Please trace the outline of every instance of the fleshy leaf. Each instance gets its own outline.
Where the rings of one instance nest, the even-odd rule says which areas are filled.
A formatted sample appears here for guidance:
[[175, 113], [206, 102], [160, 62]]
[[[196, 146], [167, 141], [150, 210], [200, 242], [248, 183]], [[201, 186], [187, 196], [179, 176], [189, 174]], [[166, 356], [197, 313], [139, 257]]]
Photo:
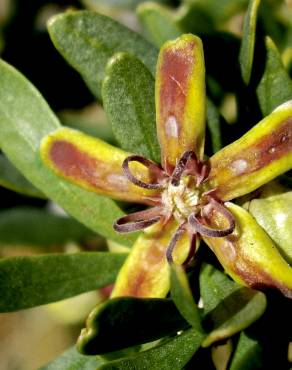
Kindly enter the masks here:
[[262, 363], [263, 365], [262, 356], [262, 350], [260, 344], [257, 340], [251, 338], [243, 331], [240, 335], [233, 357], [230, 364], [230, 370], [258, 370], [262, 369]]
[[106, 75], [102, 87], [102, 91], [103, 103], [116, 138], [124, 150], [130, 151], [156, 161], [160, 163], [160, 152], [156, 132], [155, 112], [154, 85], [154, 78], [146, 67], [137, 59], [133, 56], [126, 53], [119, 53], [110, 60], [106, 69]]
[[[161, 298], [165, 297], [168, 292], [170, 287], [169, 274], [169, 266], [166, 257], [166, 250], [171, 238], [177, 227], [176, 221], [169, 221], [165, 226], [160, 222], [147, 229], [137, 240], [132, 248], [130, 253], [118, 276], [114, 289], [112, 293], [112, 297], [124, 296], [145, 297], [152, 297]], [[186, 259], [189, 252], [189, 243], [188, 236], [184, 235], [177, 243], [174, 253], [174, 261], [181, 265]]]
[[248, 210], [250, 212], [260, 225], [274, 241], [284, 258], [292, 265], [292, 191], [286, 191], [281, 194], [277, 194], [269, 196], [262, 196], [259, 198], [252, 199], [249, 203]]
[[85, 356], [78, 353], [74, 346], [66, 351], [61, 355], [46, 365], [38, 369], [41, 370], [81, 370], [79, 369], [86, 370], [95, 370], [99, 368], [105, 361], [100, 358], [96, 357]]
[[182, 266], [178, 265], [172, 264], [171, 269], [170, 279], [171, 285], [171, 296], [176, 306], [181, 314], [189, 324], [195, 328], [198, 332], [203, 332], [200, 321], [200, 316], [198, 308], [193, 298], [186, 274]]
[[249, 83], [252, 70], [254, 53], [255, 40], [256, 32], [257, 14], [260, 3], [261, 0], [250, 0], [246, 16], [245, 17], [243, 29], [243, 33], [240, 52], [239, 57], [240, 64], [242, 77], [245, 83], [247, 84]]
[[97, 354], [104, 354], [110, 352], [116, 351], [139, 344], [150, 342], [163, 337], [174, 334], [178, 331], [187, 328], [188, 324], [179, 313], [172, 301], [168, 299], [146, 299], [125, 297], [112, 299], [103, 304], [97, 306], [90, 314], [87, 320], [86, 328], [82, 330], [78, 342], [78, 350], [82, 353], [90, 355]]
[[33, 197], [42, 198], [46, 198], [44, 194], [43, 194], [28, 181], [11, 163], [4, 155], [0, 155], [0, 185], [6, 188], [14, 191], [18, 193]]
[[[270, 238], [249, 213], [242, 208], [231, 203], [226, 203], [227, 208], [231, 211], [235, 219], [236, 228], [232, 234], [226, 237], [214, 238], [203, 238], [215, 254], [226, 271], [234, 280], [240, 283], [256, 289], [264, 289], [271, 288], [280, 290], [286, 296], [292, 298], [292, 269], [279, 252]], [[213, 214], [212, 219], [212, 226], [222, 226], [220, 218]]]
[[83, 252], [85, 253], [64, 254], [55, 254], [41, 255], [29, 257], [24, 256], [18, 257], [4, 258], [0, 260], [0, 287], [1, 293], [0, 308], [0, 312], [8, 312], [36, 306], [56, 301], [76, 295], [88, 291], [100, 288], [113, 283], [118, 272], [125, 259], [126, 255], [106, 252]]
[[217, 270], [211, 266], [205, 265], [202, 270], [200, 276], [200, 282], [201, 292], [204, 308], [204, 321], [206, 328], [209, 328], [210, 332], [204, 341], [202, 345], [206, 347], [217, 341], [225, 339], [239, 332], [247, 327], [259, 318], [265, 310], [266, 306], [266, 299], [263, 293], [248, 288], [244, 288], [233, 282], [223, 273]]
[[194, 354], [199, 348], [204, 337], [201, 333], [199, 333], [194, 329], [190, 329], [170, 339], [165, 343], [159, 345], [153, 349], [147, 350], [129, 358], [127, 358], [110, 362], [101, 366], [99, 370], [124, 370], [129, 369], [142, 370], [146, 369], [157, 370], [167, 369], [180, 370], [184, 367]]
[[71, 218], [49, 213], [44, 209], [29, 207], [19, 207], [0, 211], [0, 244], [9, 245], [24, 245], [41, 247], [45, 248], [46, 247], [71, 241], [79, 241], [94, 234], [90, 230], [75, 220]]
[[130, 246], [136, 236], [131, 235], [123, 236], [116, 233], [112, 227], [114, 221], [124, 214], [114, 201], [89, 192], [66, 181], [57, 176], [41, 162], [39, 151], [39, 145], [43, 138], [60, 127], [59, 122], [40, 94], [28, 80], [11, 66], [0, 60], [0, 147], [7, 157], [24, 176], [47, 196], [52, 199], [74, 217], [91, 229], [108, 238]]
[[50, 19], [48, 26], [50, 36], [55, 46], [65, 59], [80, 73], [87, 84], [96, 97], [100, 98], [101, 94], [101, 84], [104, 77], [104, 70], [109, 59], [118, 52], [128, 52], [134, 55], [144, 63], [154, 76], [155, 70], [157, 54], [157, 49], [136, 33], [108, 17], [92, 11], [77, 11], [60, 14]]
[[[79, 131], [67, 128], [60, 128], [47, 136], [42, 140], [41, 147], [41, 156], [45, 164], [58, 175], [75, 184], [87, 190], [91, 191], [117, 199], [136, 202], [148, 203], [147, 197], [155, 195], [157, 192], [141, 188], [131, 183], [124, 174], [122, 166], [123, 162], [130, 154], [108, 144], [96, 138], [87, 135]], [[138, 163], [131, 165], [132, 174], [137, 173], [136, 177], [143, 181], [150, 182], [150, 178], [148, 168]]]
[[205, 78], [204, 59], [202, 41], [197, 37], [189, 34], [182, 36], [176, 40], [165, 43], [162, 48], [159, 55], [157, 68], [156, 87], [156, 107], [157, 129], [158, 137], [161, 148], [162, 164], [166, 169], [170, 171], [185, 151], [190, 150], [195, 150], [199, 158], [202, 158], [204, 147], [205, 121]]
[[229, 200], [247, 194], [281, 174], [292, 168], [292, 100], [282, 105], [265, 118], [239, 139], [226, 147], [210, 158], [210, 166], [211, 169], [207, 186], [212, 189], [216, 188], [216, 194], [220, 199]]
[[285, 102], [292, 99], [292, 81], [288, 73], [285, 69], [278, 50], [273, 41], [267, 36], [265, 43], [267, 52], [267, 56], [265, 68], [263, 75], [259, 84], [257, 88], [257, 94], [259, 101], [260, 107], [263, 115], [267, 115], [271, 113], [276, 107]]
[[137, 9], [137, 13], [140, 19], [150, 38], [157, 47], [161, 47], [166, 41], [174, 39], [181, 35], [183, 31], [176, 22], [175, 15], [171, 10], [158, 4], [151, 2], [145, 2], [140, 5]]

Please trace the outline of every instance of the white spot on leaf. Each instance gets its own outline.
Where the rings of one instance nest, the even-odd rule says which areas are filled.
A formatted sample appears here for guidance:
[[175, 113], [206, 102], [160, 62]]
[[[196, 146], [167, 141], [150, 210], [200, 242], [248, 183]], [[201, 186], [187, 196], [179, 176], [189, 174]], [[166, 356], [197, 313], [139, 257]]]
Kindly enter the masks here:
[[240, 174], [244, 172], [247, 168], [248, 164], [246, 160], [242, 159], [237, 159], [239, 160], [234, 161], [231, 165], [232, 168], [236, 174]]
[[172, 116], [169, 116], [165, 124], [165, 128], [167, 136], [177, 138], [178, 136], [178, 124], [175, 116], [171, 115]]

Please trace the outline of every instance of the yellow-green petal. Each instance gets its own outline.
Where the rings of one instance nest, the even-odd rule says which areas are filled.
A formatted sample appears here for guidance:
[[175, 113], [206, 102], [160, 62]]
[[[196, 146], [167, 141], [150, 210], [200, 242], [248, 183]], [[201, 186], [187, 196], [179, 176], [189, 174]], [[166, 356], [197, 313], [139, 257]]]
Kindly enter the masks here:
[[[288, 297], [292, 299], [292, 268], [283, 258], [272, 241], [266, 233], [258, 224], [255, 220], [247, 211], [240, 207], [231, 203], [226, 203], [227, 208], [231, 211], [235, 218], [236, 224], [235, 231], [230, 235], [226, 237], [216, 238], [202, 237], [215, 254], [226, 271], [235, 281], [256, 289], [274, 288], [279, 290]], [[220, 226], [220, 220], [216, 219], [216, 214], [212, 221], [216, 226]]]
[[[176, 221], [171, 220], [164, 226], [162, 221], [147, 229], [136, 241], [126, 261], [120, 271], [111, 297], [125, 296], [162, 298], [166, 296], [170, 287], [170, 274], [169, 265], [166, 258], [166, 249], [175, 231], [178, 226]], [[188, 235], [183, 235], [177, 244], [174, 253], [174, 261], [181, 265], [187, 258], [189, 250], [189, 240]]]
[[[131, 183], [125, 176], [123, 172], [122, 165], [125, 158], [131, 154], [114, 147], [98, 139], [72, 129], [66, 128], [62, 128], [55, 131], [44, 138], [41, 144], [41, 155], [43, 162], [58, 175], [77, 185], [88, 190], [117, 199], [134, 202], [151, 203], [146, 197], [158, 195], [156, 190], [143, 189]], [[138, 163], [131, 164], [132, 174], [143, 181], [147, 182], [151, 181], [150, 175], [148, 169], [144, 166]]]
[[210, 160], [211, 169], [207, 186], [210, 188], [217, 188], [216, 195], [223, 200], [229, 200], [241, 196], [250, 192], [292, 168], [292, 100], [280, 106], [238, 140], [224, 148], [214, 155]]
[[162, 165], [170, 171], [185, 151], [190, 150], [195, 150], [198, 157], [202, 158], [204, 146], [205, 122], [205, 113], [206, 109], [205, 94], [205, 75], [204, 58], [202, 42], [198, 37], [188, 34], [186, 34], [172, 41], [165, 43], [161, 49], [158, 59], [156, 81], [156, 109], [157, 129], [158, 137], [161, 148]]

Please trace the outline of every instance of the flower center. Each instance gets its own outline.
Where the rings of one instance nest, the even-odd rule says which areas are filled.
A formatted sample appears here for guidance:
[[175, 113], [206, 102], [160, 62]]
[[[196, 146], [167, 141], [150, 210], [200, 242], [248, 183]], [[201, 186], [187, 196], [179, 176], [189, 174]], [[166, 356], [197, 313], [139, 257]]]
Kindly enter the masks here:
[[200, 199], [201, 192], [199, 187], [196, 186], [195, 179], [194, 177], [189, 175], [190, 176], [183, 176], [180, 180], [178, 185], [173, 185], [170, 181], [167, 187], [162, 194], [162, 202], [166, 216], [172, 215], [176, 218], [179, 223], [186, 221], [191, 213], [196, 212], [196, 206], [198, 206]]

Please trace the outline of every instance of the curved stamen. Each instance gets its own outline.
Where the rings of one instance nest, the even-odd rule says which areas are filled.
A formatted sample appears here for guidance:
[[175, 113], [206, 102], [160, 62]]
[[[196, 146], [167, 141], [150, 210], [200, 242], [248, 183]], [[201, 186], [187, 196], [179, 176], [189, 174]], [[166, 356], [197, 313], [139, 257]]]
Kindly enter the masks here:
[[197, 158], [195, 152], [191, 151], [186, 151], [180, 159], [176, 165], [176, 166], [173, 172], [171, 180], [171, 184], [175, 186], [178, 186], [180, 180], [182, 175], [188, 164], [189, 160], [192, 160], [195, 165], [195, 166], [197, 170]]
[[175, 247], [178, 241], [182, 235], [185, 231], [185, 222], [178, 227], [178, 228], [171, 239], [166, 251], [166, 257], [169, 264], [172, 264], [173, 262], [173, 257], [172, 255]]
[[113, 226], [114, 230], [120, 233], [125, 233], [137, 231], [144, 229], [152, 225], [157, 222], [161, 219], [161, 207], [154, 207], [149, 209], [133, 213], [122, 217], [115, 221]]
[[131, 155], [125, 159], [122, 165], [123, 170], [125, 175], [129, 181], [138, 186], [147, 189], [163, 189], [163, 185], [158, 183], [146, 183], [136, 178], [131, 172], [129, 167], [129, 163], [132, 162], [137, 162], [142, 164], [146, 167], [151, 171], [151, 169], [156, 176], [156, 177], [160, 177], [163, 178], [163, 172], [160, 166], [153, 162], [141, 156], [135, 155]]
[[197, 244], [196, 246], [197, 237], [196, 233], [193, 233], [190, 238], [190, 243], [189, 252], [187, 257], [184, 263], [183, 262], [183, 266], [187, 266], [191, 261], [195, 255], [196, 254]]
[[227, 220], [229, 224], [229, 227], [225, 229], [217, 229], [211, 228], [201, 223], [201, 222], [196, 216], [193, 212], [188, 219], [190, 225], [194, 228], [196, 232], [200, 233], [202, 235], [209, 237], [222, 237], [226, 236], [230, 234], [234, 231], [235, 227], [235, 219], [232, 213], [226, 208], [218, 202], [216, 200], [212, 199], [212, 200], [207, 206], [207, 207], [211, 207], [217, 211], [217, 212], [222, 214]]

